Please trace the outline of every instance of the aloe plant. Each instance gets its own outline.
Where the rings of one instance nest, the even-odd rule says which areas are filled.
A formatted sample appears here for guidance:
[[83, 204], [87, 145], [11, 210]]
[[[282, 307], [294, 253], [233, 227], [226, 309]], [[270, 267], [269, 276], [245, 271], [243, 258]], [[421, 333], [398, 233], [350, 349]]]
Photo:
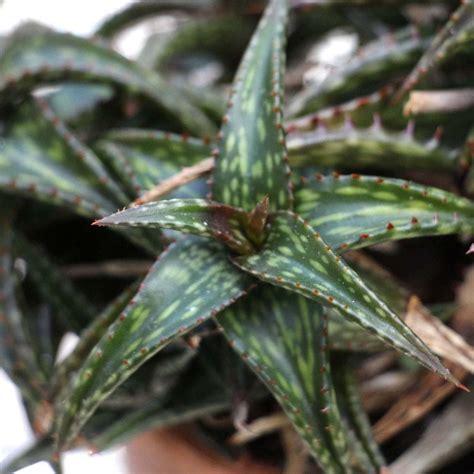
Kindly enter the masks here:
[[[404, 319], [410, 293], [367, 255], [390, 245], [398, 250], [406, 238], [418, 245], [450, 235], [457, 246], [469, 245], [458, 239], [474, 232], [474, 202], [468, 197], [472, 189], [472, 110], [456, 116], [444, 111], [428, 114], [415, 124], [401, 113], [411, 87], [430, 87], [430, 78], [449, 87], [466, 87], [471, 76], [462, 59], [474, 57], [472, 1], [463, 2], [436, 36], [434, 28], [415, 29], [386, 1], [371, 12], [368, 2], [296, 2], [271, 0], [265, 5], [242, 5], [238, 2], [158, 2], [152, 5], [135, 4], [105, 21], [91, 40], [28, 25], [10, 35], [0, 52], [0, 93], [2, 133], [0, 150], [1, 245], [0, 272], [0, 365], [19, 387], [39, 442], [7, 465], [10, 470], [44, 459], [58, 472], [62, 453], [83, 444], [100, 451], [127, 441], [143, 430], [199, 420], [224, 411], [237, 418], [236, 393], [243, 393], [246, 405], [280, 407], [287, 421], [303, 440], [307, 454], [326, 473], [376, 472], [388, 464], [372, 436], [370, 423], [360, 399], [354, 369], [363, 364], [368, 354], [393, 349], [402, 366], [408, 359], [460, 388], [466, 389], [437, 356], [446, 354], [425, 334], [417, 334]], [[360, 27], [361, 17], [374, 27], [392, 19], [399, 32], [369, 41], [362, 31], [359, 40], [367, 43], [354, 60], [339, 66], [325, 83], [301, 88], [285, 87], [285, 80], [298, 66], [299, 50], [309, 42], [322, 42], [327, 25]], [[152, 36], [136, 63], [113, 51], [113, 36], [148, 16], [181, 9], [188, 21], [160, 46]], [[201, 92], [186, 77], [196, 65], [181, 58], [221, 62], [221, 83], [236, 72], [226, 100], [216, 82]], [[96, 261], [109, 257], [131, 272], [126, 282], [99, 278]], [[70, 281], [60, 263], [89, 264], [93, 283]], [[79, 336], [78, 345], [66, 359], [54, 364], [61, 338], [70, 330]], [[142, 258], [138, 273], [128, 259]], [[220, 128], [214, 118], [225, 107]], [[187, 168], [200, 170], [184, 177]], [[17, 268], [26, 261], [24, 276]], [[40, 89], [54, 82], [53, 91]]]

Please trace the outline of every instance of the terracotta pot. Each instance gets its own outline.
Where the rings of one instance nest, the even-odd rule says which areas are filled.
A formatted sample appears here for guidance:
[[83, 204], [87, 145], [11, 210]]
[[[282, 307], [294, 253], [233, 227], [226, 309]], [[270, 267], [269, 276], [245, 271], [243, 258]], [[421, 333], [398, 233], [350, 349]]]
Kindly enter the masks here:
[[192, 427], [188, 426], [179, 428], [163, 429], [144, 433], [131, 442], [127, 449], [127, 461], [130, 474], [279, 474], [279, 469], [258, 463], [247, 458], [241, 458], [237, 460], [231, 460], [214, 451], [200, 441]]

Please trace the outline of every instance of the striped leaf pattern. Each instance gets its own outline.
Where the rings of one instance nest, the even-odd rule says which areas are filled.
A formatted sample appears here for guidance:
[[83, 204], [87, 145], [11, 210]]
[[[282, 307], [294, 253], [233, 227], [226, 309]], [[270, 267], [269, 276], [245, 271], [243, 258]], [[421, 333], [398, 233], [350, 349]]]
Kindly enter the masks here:
[[243, 294], [253, 284], [253, 280], [235, 269], [225, 257], [225, 251], [217, 244], [189, 237], [171, 246], [160, 258], [150, 271], [136, 296], [112, 325], [91, 353], [58, 402], [59, 413], [56, 422], [57, 443], [59, 449], [67, 448], [75, 439], [81, 428], [102, 401], [140, 366], [174, 338], [185, 333], [231, 303]]
[[264, 281], [296, 292], [329, 306], [335, 307], [349, 319], [378, 336], [389, 344], [447, 379], [457, 382], [429, 349], [425, 345], [361, 279], [354, 271], [341, 260], [312, 228], [303, 220], [290, 212], [280, 211], [269, 219], [269, 235], [259, 254], [234, 258], [234, 262], [244, 270]]
[[347, 421], [350, 429], [354, 431], [356, 438], [361, 445], [364, 452], [361, 457], [367, 458], [371, 466], [366, 468], [367, 472], [378, 473], [386, 463], [373, 436], [370, 422], [365, 412], [350, 362], [345, 357], [339, 357], [332, 361], [331, 366], [334, 381], [335, 391], [336, 392], [339, 406]]
[[287, 0], [271, 0], [247, 49], [235, 79], [228, 110], [223, 120], [219, 144], [215, 154], [217, 158], [214, 174], [213, 199], [249, 211], [268, 194], [270, 210], [290, 208], [292, 200], [288, 177], [289, 173], [282, 119], [283, 97], [283, 80], [285, 56], [285, 32], [288, 10]]
[[156, 74], [130, 61], [99, 41], [93, 41], [67, 34], [48, 31], [38, 32], [20, 30], [10, 38], [0, 57], [0, 101], [4, 102], [10, 98], [13, 92], [27, 91], [42, 83], [60, 82], [65, 79], [79, 81], [112, 83], [149, 99], [188, 130], [199, 135], [214, 132], [214, 126], [204, 114], [190, 103], [183, 99], [179, 91]]
[[336, 174], [323, 176], [318, 174], [295, 193], [295, 210], [320, 233], [326, 243], [339, 251], [343, 251], [352, 248], [359, 248], [386, 241], [432, 235], [442, 235], [454, 233], [474, 233], [474, 205], [472, 201], [442, 190], [397, 179], [367, 176], [361, 176], [357, 174], [343, 176]]
[[234, 348], [266, 385], [281, 405], [321, 466], [326, 473], [348, 473], [347, 442], [342, 428], [329, 368], [327, 345], [327, 319], [320, 305], [300, 296], [266, 285], [262, 285], [247, 297], [240, 300], [220, 314], [216, 319]]
[[224, 243], [233, 250], [243, 254], [253, 253], [253, 247], [243, 232], [248, 220], [247, 212], [204, 199], [175, 199], [148, 203], [127, 209], [98, 220], [94, 224], [101, 226], [136, 226], [166, 228], [186, 233], [213, 238]]

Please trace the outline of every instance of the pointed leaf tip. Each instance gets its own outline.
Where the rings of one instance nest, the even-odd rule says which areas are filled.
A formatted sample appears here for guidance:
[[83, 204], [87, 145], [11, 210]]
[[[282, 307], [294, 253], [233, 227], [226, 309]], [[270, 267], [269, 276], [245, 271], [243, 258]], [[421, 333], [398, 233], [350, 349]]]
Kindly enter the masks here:
[[474, 253], [474, 243], [471, 243], [470, 247], [466, 253], [466, 255], [473, 253]]

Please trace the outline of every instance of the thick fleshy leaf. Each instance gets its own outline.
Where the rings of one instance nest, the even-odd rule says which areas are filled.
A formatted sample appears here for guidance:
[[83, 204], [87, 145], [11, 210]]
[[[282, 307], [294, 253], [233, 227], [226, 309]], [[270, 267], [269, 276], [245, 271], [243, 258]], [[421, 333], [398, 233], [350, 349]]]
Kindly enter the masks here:
[[224, 243], [234, 250], [244, 254], [252, 253], [253, 247], [243, 231], [248, 221], [248, 215], [245, 211], [211, 201], [200, 199], [175, 199], [148, 203], [127, 209], [98, 220], [94, 224], [101, 226], [136, 226], [166, 228], [200, 236], [211, 237]]
[[373, 438], [370, 422], [365, 412], [354, 375], [349, 361], [346, 358], [340, 357], [331, 362], [331, 366], [336, 394], [340, 409], [348, 423], [349, 427], [355, 434], [357, 440], [361, 445], [365, 455], [364, 458], [368, 458], [370, 465], [370, 472], [378, 473], [382, 467], [386, 464], [376, 442]]
[[100, 403], [109, 395], [140, 366], [174, 338], [183, 334], [232, 302], [244, 293], [253, 284], [253, 280], [235, 269], [227, 259], [224, 250], [217, 244], [188, 237], [171, 246], [160, 258], [150, 271], [137, 295], [113, 324], [91, 353], [57, 404], [59, 411], [56, 423], [57, 442], [60, 449], [67, 448], [75, 439], [81, 428]]
[[72, 135], [66, 133], [62, 135], [57, 131], [60, 124], [56, 125], [36, 107], [32, 104], [24, 104], [12, 113], [2, 137], [2, 146], [0, 150], [0, 188], [7, 192], [18, 193], [58, 205], [66, 206], [81, 214], [94, 217], [107, 214], [116, 209], [116, 204], [102, 193], [104, 188], [100, 180], [81, 159], [82, 153], [71, 144], [77, 141]]
[[458, 41], [463, 42], [463, 35], [470, 31], [471, 37], [474, 30], [474, 1], [470, 0], [466, 0], [457, 8], [443, 28], [432, 41], [428, 49], [417, 63], [414, 69], [406, 79], [400, 91], [400, 95], [411, 89], [420, 81], [421, 77], [425, 75], [431, 71], [435, 65], [443, 61], [449, 55], [449, 51]]
[[342, 127], [335, 129], [328, 129], [321, 127], [312, 132], [293, 134], [287, 139], [290, 164], [294, 167], [309, 166], [334, 167], [345, 169], [363, 169], [369, 168], [383, 170], [428, 169], [454, 170], [458, 163], [458, 152], [441, 147], [436, 137], [424, 143], [413, 138], [413, 128], [411, 123], [405, 132], [389, 132], [382, 128], [380, 120], [376, 117], [372, 127], [365, 129], [356, 129], [349, 120]]
[[[110, 132], [106, 135], [106, 139], [99, 142], [98, 147], [107, 162], [128, 189], [130, 195], [134, 198], [149, 190], [165, 179], [175, 174], [183, 167], [193, 165], [209, 156], [211, 151], [208, 142], [183, 135], [177, 135], [164, 132], [148, 130], [125, 129]], [[191, 198], [204, 197], [208, 189], [203, 182], [196, 182], [182, 187], [168, 197], [173, 198]]]
[[267, 386], [283, 408], [299, 433], [326, 473], [348, 472], [347, 445], [345, 435], [342, 429], [330, 372], [327, 348], [327, 320], [320, 305], [300, 296], [265, 284], [227, 309], [216, 318], [231, 344]]
[[249, 211], [268, 194], [270, 210], [285, 209], [291, 206], [292, 199], [290, 187], [282, 119], [283, 97], [283, 80], [285, 56], [285, 31], [288, 9], [287, 0], [271, 0], [247, 49], [234, 81], [234, 87], [221, 131], [219, 145], [216, 151], [217, 158], [213, 186], [213, 199]]
[[474, 202], [439, 189], [420, 185], [403, 180], [359, 175], [340, 176], [336, 174], [326, 176], [318, 175], [295, 193], [295, 206], [298, 213], [320, 232], [325, 242], [339, 251], [343, 251], [349, 248], [358, 248], [385, 241], [431, 235], [442, 235], [454, 233], [474, 233]]
[[25, 32], [20, 29], [12, 35], [0, 58], [0, 101], [11, 100], [12, 92], [18, 93], [43, 83], [59, 82], [65, 80], [111, 83], [126, 88], [131, 92], [140, 94], [150, 99], [170, 116], [176, 119], [188, 130], [198, 134], [213, 133], [214, 127], [204, 114], [187, 102], [173, 86], [154, 73], [135, 64], [103, 44], [68, 34], [49, 32]]
[[351, 268], [342, 261], [310, 226], [298, 216], [289, 212], [280, 211], [268, 220], [268, 237], [261, 251], [255, 255], [238, 257], [233, 260], [239, 267], [266, 282], [289, 289], [329, 306], [335, 307], [348, 318], [379, 337], [400, 351], [412, 357], [422, 364], [446, 378], [457, 383], [436, 357], [425, 345], [361, 279]]
[[[224, 338], [213, 338], [202, 341], [196, 355], [190, 365], [180, 375], [175, 385], [162, 396], [158, 395], [150, 402], [131, 411], [119, 420], [114, 421], [107, 426], [101, 426], [97, 434], [87, 425], [84, 430], [88, 437], [92, 436], [92, 444], [96, 450], [105, 450], [119, 443], [124, 444], [141, 432], [162, 427], [188, 422], [226, 410], [231, 409], [237, 397], [243, 397], [250, 402], [268, 395], [268, 391], [261, 387], [255, 390], [255, 380], [237, 354], [231, 350]], [[88, 425], [94, 425], [93, 417]]]
[[289, 106], [288, 113], [292, 116], [313, 112], [320, 108], [344, 102], [358, 96], [361, 90], [371, 92], [384, 85], [391, 79], [396, 79], [411, 69], [429, 43], [427, 39], [422, 38], [414, 28], [410, 27], [400, 31], [395, 34], [391, 33], [380, 39], [375, 40], [360, 50], [349, 63], [345, 63], [335, 71], [324, 81], [308, 88], [294, 97]]
[[15, 255], [24, 259], [27, 264], [27, 275], [34, 284], [38, 292], [44, 300], [53, 307], [58, 317], [63, 323], [68, 330], [79, 331], [92, 320], [95, 314], [94, 307], [92, 304], [50, 260], [43, 250], [30, 242], [19, 233], [15, 233], [15, 238], [13, 244]]

